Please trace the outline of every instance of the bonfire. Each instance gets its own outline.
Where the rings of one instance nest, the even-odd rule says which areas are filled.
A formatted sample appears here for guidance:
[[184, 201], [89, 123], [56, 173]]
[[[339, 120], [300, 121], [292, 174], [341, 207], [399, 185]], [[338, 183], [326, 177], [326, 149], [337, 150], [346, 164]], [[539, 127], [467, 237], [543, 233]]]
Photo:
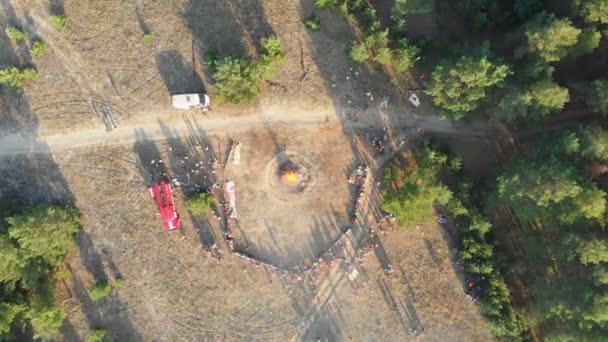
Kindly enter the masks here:
[[291, 170], [286, 170], [283, 174], [283, 179], [288, 182], [290, 183], [294, 183], [297, 182], [298, 178], [298, 175], [296, 170], [295, 170], [289, 169]]

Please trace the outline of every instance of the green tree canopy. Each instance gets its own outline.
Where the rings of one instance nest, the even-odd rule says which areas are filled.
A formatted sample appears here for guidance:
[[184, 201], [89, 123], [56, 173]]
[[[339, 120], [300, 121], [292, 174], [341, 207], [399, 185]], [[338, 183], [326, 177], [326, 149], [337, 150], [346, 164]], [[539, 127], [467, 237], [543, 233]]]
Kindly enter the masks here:
[[576, 0], [576, 2], [579, 6], [581, 16], [582, 15], [586, 22], [592, 23], [597, 22], [604, 24], [608, 23], [608, 0]]
[[554, 14], [541, 13], [534, 18], [528, 25], [526, 31], [526, 35], [528, 42], [528, 48], [530, 52], [537, 55], [546, 62], [553, 62], [559, 60], [567, 55], [571, 47], [577, 44], [581, 30], [573, 26], [571, 21], [565, 18], [561, 19], [556, 18]]
[[23, 214], [10, 217], [7, 220], [9, 227], [9, 236], [17, 242], [24, 258], [28, 259], [39, 257], [49, 264], [53, 266], [57, 265], [63, 261], [74, 242], [74, 236], [80, 229], [80, 223], [79, 216], [75, 210], [50, 206], [46, 205], [42, 205], [29, 210]]
[[508, 122], [518, 120], [539, 120], [551, 113], [561, 110], [569, 100], [569, 93], [567, 88], [561, 87], [549, 79], [544, 79], [533, 83], [527, 88], [523, 85], [509, 89], [509, 93], [502, 98], [498, 105], [498, 109], [490, 115], [497, 120]]
[[403, 227], [410, 227], [417, 224], [431, 224], [435, 222], [435, 217], [433, 213], [433, 204], [439, 204], [446, 205], [452, 197], [452, 192], [444, 185], [439, 182], [438, 175], [439, 170], [447, 165], [448, 160], [447, 156], [425, 145], [416, 155], [416, 162], [407, 173], [400, 173], [395, 166], [386, 167], [384, 177], [387, 187], [382, 193], [383, 209], [395, 215], [399, 225]]
[[593, 275], [596, 284], [601, 285], [608, 285], [608, 266], [606, 266], [602, 265], [595, 268]]
[[34, 337], [46, 340], [52, 339], [58, 336], [62, 325], [67, 316], [67, 314], [64, 309], [57, 307], [42, 307], [32, 309], [29, 314], [31, 324], [34, 329]]
[[608, 240], [602, 239], [592, 239], [590, 240], [585, 240], [581, 241], [576, 249], [576, 251], [579, 256], [580, 262], [585, 265], [590, 264], [596, 264], [608, 262]]
[[570, 56], [576, 57], [586, 55], [592, 53], [600, 45], [600, 41], [602, 36], [599, 30], [592, 27], [586, 27], [588, 28], [583, 28], [578, 38], [578, 42], [570, 48]]
[[600, 127], [596, 126], [590, 126], [582, 128], [577, 131], [577, 135], [580, 139], [580, 147], [581, 145], [580, 153], [583, 157], [589, 160], [598, 160], [604, 162], [608, 162], [608, 132]]
[[587, 95], [585, 99], [586, 104], [595, 112], [605, 114], [603, 115], [608, 115], [608, 78], [606, 79], [597, 79], [591, 83], [591, 89]]
[[488, 48], [484, 48], [478, 56], [462, 56], [455, 62], [444, 60], [435, 68], [427, 85], [428, 89], [426, 93], [432, 96], [435, 104], [447, 110], [446, 117], [453, 119], [461, 119], [471, 112], [477, 109], [493, 87], [500, 86], [511, 73], [510, 68], [502, 63], [490, 59]]
[[528, 221], [536, 219], [544, 219], [550, 222], [556, 222], [569, 224], [581, 219], [599, 219], [604, 215], [606, 204], [605, 193], [595, 187], [593, 183], [583, 180], [574, 166], [563, 162], [552, 156], [544, 160], [537, 160], [525, 158], [519, 158], [508, 166], [502, 176], [498, 177], [498, 191], [499, 197], [513, 208], [516, 216], [523, 220]]
[[228, 103], [237, 104], [252, 101], [257, 97], [260, 91], [260, 85], [262, 81], [269, 80], [275, 76], [279, 65], [284, 62], [284, 56], [281, 42], [276, 36], [272, 36], [262, 41], [263, 48], [263, 52], [258, 60], [252, 62], [247, 60], [230, 56], [216, 57], [208, 56], [206, 62], [212, 67], [213, 72], [215, 95], [220, 103]]
[[22, 278], [22, 273], [26, 263], [18, 248], [11, 242], [8, 236], [2, 235], [0, 238], [0, 281], [13, 286], [16, 282]]

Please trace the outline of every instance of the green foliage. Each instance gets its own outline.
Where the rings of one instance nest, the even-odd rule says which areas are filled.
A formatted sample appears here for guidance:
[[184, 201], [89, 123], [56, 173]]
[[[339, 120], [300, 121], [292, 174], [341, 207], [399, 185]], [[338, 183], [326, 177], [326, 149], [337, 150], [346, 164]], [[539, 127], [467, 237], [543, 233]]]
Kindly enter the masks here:
[[469, 220], [469, 226], [465, 231], [462, 241], [462, 246], [458, 254], [459, 258], [463, 263], [467, 272], [482, 275], [488, 275], [495, 271], [492, 260], [494, 247], [490, 244], [486, 242], [486, 238], [485, 234], [491, 230], [491, 224], [478, 215], [474, 215]]
[[25, 82], [36, 79], [38, 75], [36, 70], [31, 68], [21, 69], [16, 68], [18, 67], [8, 67], [0, 70], [0, 84], [3, 84], [13, 88], [17, 88], [22, 87]]
[[155, 37], [152, 33], [148, 33], [143, 35], [143, 39], [144, 43], [148, 44], [152, 43], [155, 39]]
[[23, 304], [19, 303], [0, 303], [0, 340], [4, 336], [8, 335], [15, 323], [19, 321], [20, 317], [27, 311], [27, 306]]
[[582, 179], [575, 167], [552, 156], [545, 160], [535, 159], [519, 158], [506, 167], [504, 174], [498, 178], [498, 191], [499, 197], [513, 208], [516, 216], [522, 220], [529, 221], [538, 219], [565, 224], [570, 224], [582, 219], [600, 219], [604, 214], [606, 207], [605, 193], [597, 188], [594, 184]]
[[6, 33], [8, 37], [12, 42], [17, 43], [26, 42], [24, 41], [28, 38], [27, 37], [26, 33], [19, 29], [19, 28], [11, 26], [6, 29]]
[[218, 102], [223, 103], [230, 103], [237, 104], [245, 102], [250, 102], [258, 96], [260, 89], [259, 81], [254, 70], [255, 66], [245, 60], [227, 56], [229, 57], [223, 57], [215, 61], [213, 66], [214, 72], [213, 76], [216, 82], [214, 86], [215, 91]]
[[569, 19], [558, 19], [552, 14], [541, 13], [534, 18], [527, 26], [526, 35], [528, 42], [528, 48], [530, 52], [537, 55], [546, 62], [552, 62], [557, 61], [566, 56], [572, 47], [578, 42], [578, 38], [581, 33], [581, 30], [573, 26]]
[[458, 9], [466, 15], [474, 26], [478, 27], [482, 27], [487, 25], [490, 19], [488, 15], [493, 5], [495, 4], [495, 0], [460, 0], [455, 3]]
[[13, 285], [22, 278], [22, 274], [26, 265], [26, 262], [21, 254], [22, 254], [16, 246], [12, 242], [7, 235], [0, 235], [0, 282], [10, 285]]
[[580, 139], [580, 154], [585, 158], [589, 160], [598, 160], [602, 162], [608, 162], [608, 131], [605, 130], [598, 126], [591, 126], [578, 129], [577, 135]]
[[608, 240], [594, 239], [590, 240], [581, 241], [579, 245], [576, 249], [576, 253], [578, 254], [580, 262], [585, 265], [592, 264], [596, 264], [608, 262]]
[[57, 30], [58, 31], [64, 31], [68, 29], [69, 27], [69, 21], [65, 15], [51, 15], [49, 21], [50, 19], [51, 26]]
[[107, 330], [103, 329], [95, 329], [91, 331], [90, 331], [87, 337], [87, 342], [103, 342], [107, 339], [108, 334]]
[[586, 104], [596, 113], [601, 113], [608, 116], [608, 78], [604, 79], [597, 79], [591, 83], [591, 91], [587, 95], [585, 99]]
[[368, 61], [371, 57], [371, 56], [364, 42], [360, 42], [353, 45], [349, 51], [349, 55], [351, 59], [354, 63], [361, 64]]
[[576, 57], [586, 55], [592, 53], [600, 45], [600, 41], [602, 36], [601, 32], [591, 27], [583, 28], [578, 38], [578, 42], [570, 48], [570, 56]]
[[492, 88], [500, 86], [511, 73], [510, 68], [506, 65], [489, 60], [487, 48], [478, 56], [463, 56], [455, 62], [444, 60], [435, 68], [427, 85], [426, 93], [432, 96], [435, 104], [447, 110], [445, 117], [457, 120], [464, 118], [468, 113], [476, 110]]
[[320, 30], [320, 20], [316, 16], [312, 16], [307, 18], [304, 20], [304, 25], [309, 29], [313, 31], [317, 31]]
[[608, 24], [608, 1], [604, 0], [577, 0], [576, 2], [579, 6], [579, 12], [586, 22], [591, 23], [596, 23]]
[[31, 324], [34, 329], [34, 338], [40, 338], [44, 340], [49, 340], [58, 336], [62, 325], [67, 316], [67, 314], [64, 309], [57, 307], [45, 307], [43, 308], [33, 308], [28, 314]]
[[31, 209], [20, 215], [12, 216], [7, 219], [9, 226], [9, 236], [18, 243], [25, 258], [40, 258], [51, 265], [58, 265], [63, 261], [74, 243], [74, 236], [80, 229], [80, 219], [78, 214], [75, 210], [55, 207], [46, 205], [42, 205]]
[[40, 57], [44, 55], [46, 51], [46, 45], [43, 41], [37, 40], [38, 41], [34, 41], [31, 50], [32, 50], [32, 54], [36, 57]]
[[214, 197], [210, 193], [206, 192], [201, 192], [187, 199], [186, 204], [185, 202], [187, 208], [192, 214], [197, 215], [205, 215], [209, 212], [212, 207], [214, 203]]
[[386, 47], [385, 47], [383, 48], [378, 49], [374, 57], [373, 56], [373, 61], [383, 65], [389, 65], [392, 59], [392, 52], [390, 48]]
[[52, 306], [54, 288], [48, 279], [56, 278], [53, 272], [63, 264], [69, 248], [73, 245], [74, 235], [80, 226], [78, 214], [71, 209], [41, 205], [6, 219], [8, 225], [6, 230], [0, 232], [0, 290], [3, 300], [0, 304], [0, 341], [5, 337], [9, 338], [18, 329], [23, 330], [29, 324], [33, 327], [35, 338], [48, 339], [55, 338], [67, 314], [60, 308]]
[[431, 0], [396, 0], [393, 8], [392, 13], [393, 17], [399, 17], [411, 14], [422, 14], [431, 12], [433, 4]]
[[111, 293], [112, 289], [110, 285], [106, 282], [98, 282], [91, 286], [91, 287], [88, 292], [91, 299], [91, 300], [96, 301], [98, 300], [106, 297]]
[[316, 7], [328, 9], [329, 8], [337, 8], [341, 6], [345, 1], [343, 0], [314, 0], [314, 3]]
[[445, 185], [441, 184], [438, 178], [438, 172], [448, 164], [448, 157], [425, 144], [416, 155], [416, 164], [411, 166], [411, 170], [406, 174], [399, 173], [390, 167], [384, 170], [384, 180], [393, 180], [382, 193], [383, 209], [395, 215], [398, 224], [403, 227], [410, 227], [417, 224], [434, 224], [433, 206], [437, 204], [446, 205], [452, 197], [452, 193]]
[[392, 62], [396, 72], [399, 73], [404, 73], [410, 71], [421, 52], [421, 49], [414, 45], [409, 44], [406, 40], [401, 41], [401, 46], [393, 50]]
[[509, 122], [519, 120], [525, 120], [538, 121], [550, 113], [561, 110], [569, 100], [569, 93], [567, 88], [561, 87], [549, 79], [545, 79], [533, 83], [527, 88], [524, 86], [510, 88], [508, 94], [501, 99], [498, 105], [498, 109], [491, 113], [491, 116], [497, 120]]
[[262, 41], [263, 53], [259, 59], [253, 62], [238, 58], [227, 56], [216, 58], [208, 59], [214, 72], [213, 77], [215, 80], [215, 95], [220, 103], [229, 103], [236, 104], [253, 101], [260, 93], [260, 82], [274, 78], [278, 68], [283, 62], [285, 58], [282, 48], [282, 42], [276, 37], [272, 36]]
[[597, 285], [608, 285], [608, 267], [606, 266], [597, 266], [594, 271], [593, 274], [594, 279]]
[[537, 13], [543, 8], [542, 4], [540, 0], [515, 0], [514, 5], [514, 12], [515, 16], [521, 20], [527, 20]]
[[112, 282], [112, 286], [117, 289], [124, 287], [125, 281], [123, 278], [119, 277], [115, 278], [114, 278]]

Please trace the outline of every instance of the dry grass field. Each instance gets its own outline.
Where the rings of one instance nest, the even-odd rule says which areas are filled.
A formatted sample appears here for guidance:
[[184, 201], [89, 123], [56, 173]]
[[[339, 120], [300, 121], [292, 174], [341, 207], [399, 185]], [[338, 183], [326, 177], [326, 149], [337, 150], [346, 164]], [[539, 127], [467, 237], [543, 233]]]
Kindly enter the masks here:
[[[401, 130], [403, 122], [427, 122], [430, 105], [415, 109], [396, 97], [399, 92], [381, 70], [351, 65], [344, 51], [356, 35], [348, 23], [334, 13], [315, 10], [310, 0], [165, 0], [79, 0], [5, 0], [0, 7], [3, 26], [18, 25], [47, 43], [47, 54], [33, 58], [25, 46], [16, 47], [1, 33], [0, 66], [11, 64], [36, 66], [40, 77], [19, 91], [1, 90], [0, 143], [0, 198], [7, 210], [43, 201], [75, 205], [84, 215], [84, 228], [68, 261], [70, 276], [58, 285], [57, 301], [68, 308], [69, 318], [62, 330], [62, 341], [84, 341], [90, 328], [107, 328], [112, 341], [407, 341], [491, 341], [477, 307], [467, 299], [452, 261], [448, 242], [438, 226], [399, 231], [382, 236], [382, 254], [373, 254], [360, 263], [354, 255], [344, 256], [341, 266], [356, 265], [359, 276], [349, 280], [347, 267], [335, 267], [313, 277], [282, 274], [232, 255], [221, 237], [220, 222], [212, 213], [202, 218], [189, 215], [183, 204], [186, 194], [219, 181], [234, 181], [237, 187], [238, 247], [253, 256], [278, 266], [314, 262], [349, 226], [349, 215], [355, 192], [346, 180], [354, 167], [369, 161], [371, 138], [387, 134], [393, 148], [401, 138], [414, 141], [415, 130]], [[287, 59], [275, 81], [265, 84], [259, 101], [240, 107], [214, 105], [206, 118], [195, 112], [180, 113], [170, 107], [170, 94], [207, 90], [213, 99], [212, 79], [201, 58], [209, 51], [253, 57], [258, 53], [260, 39], [274, 33], [282, 40]], [[176, 232], [165, 232], [146, 188], [161, 171], [182, 183], [175, 192], [184, 227]], [[125, 285], [97, 303], [89, 299], [86, 289], [96, 281], [124, 278]], [[242, 142], [241, 163], [210, 174], [210, 157], [225, 161], [230, 140]], [[289, 160], [309, 179], [302, 188], [284, 182], [281, 173]], [[58, 32], [49, 25], [50, 14], [65, 14], [71, 22], [68, 31]], [[321, 19], [322, 30], [309, 33], [301, 22], [313, 12]], [[374, 214], [358, 227], [357, 244], [375, 223]], [[204, 248], [217, 242], [224, 258], [213, 258]], [[398, 270], [389, 278], [383, 273], [382, 265], [388, 261]], [[392, 96], [389, 108], [378, 108], [384, 95]], [[206, 172], [194, 172], [203, 164]], [[154, 36], [146, 43], [145, 34]]]

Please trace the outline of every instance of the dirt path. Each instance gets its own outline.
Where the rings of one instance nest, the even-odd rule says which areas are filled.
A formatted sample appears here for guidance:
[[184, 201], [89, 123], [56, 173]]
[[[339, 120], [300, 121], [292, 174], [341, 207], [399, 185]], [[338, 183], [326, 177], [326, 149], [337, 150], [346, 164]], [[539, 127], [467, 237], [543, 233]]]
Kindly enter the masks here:
[[246, 116], [226, 118], [207, 118], [197, 114], [185, 114], [175, 120], [163, 121], [156, 121], [138, 124], [123, 125], [110, 132], [99, 129], [91, 129], [75, 131], [71, 133], [36, 137], [19, 134], [11, 134], [0, 137], [0, 155], [9, 155], [29, 153], [47, 153], [51, 151], [60, 151], [80, 147], [96, 145], [113, 145], [126, 144], [135, 142], [135, 130], [144, 130], [152, 140], [167, 139], [166, 133], [161, 132], [161, 125], [166, 125], [172, 127], [172, 132], [176, 135], [186, 134], [192, 125], [197, 125], [208, 131], [233, 131], [279, 124], [315, 124], [339, 121], [336, 117], [332, 117], [325, 113], [307, 113], [303, 115], [295, 115], [277, 111], [269, 113], [258, 113]]

